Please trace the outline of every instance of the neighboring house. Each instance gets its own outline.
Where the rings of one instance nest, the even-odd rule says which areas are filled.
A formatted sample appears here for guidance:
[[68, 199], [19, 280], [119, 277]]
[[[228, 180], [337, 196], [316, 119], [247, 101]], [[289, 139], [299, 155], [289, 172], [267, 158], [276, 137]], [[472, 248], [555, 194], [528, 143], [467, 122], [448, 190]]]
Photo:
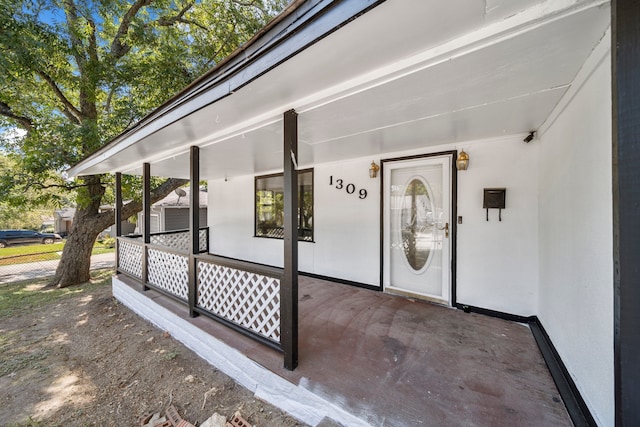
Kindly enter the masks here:
[[53, 233], [54, 231], [54, 225], [55, 221], [54, 216], [41, 216], [42, 221], [40, 229], [41, 232], [49, 232]]
[[[67, 236], [73, 230], [73, 220], [76, 210], [75, 208], [64, 208], [55, 211], [53, 224], [55, 233], [59, 234], [63, 237]], [[135, 229], [135, 225], [126, 219], [122, 221], [122, 234], [125, 235], [133, 233]], [[104, 231], [112, 236], [115, 236], [115, 225]], [[100, 206], [100, 211], [114, 210], [113, 206], [107, 205]]]
[[[173, 192], [161, 200], [151, 205], [151, 227], [150, 232], [153, 233], [189, 229], [189, 224], [190, 188], [181, 188], [185, 195], [179, 195], [178, 192]], [[207, 192], [203, 187], [199, 194], [200, 201], [199, 202], [200, 226], [207, 227]], [[135, 233], [140, 233], [140, 226], [143, 222], [143, 213], [139, 212]]]
[[[638, 415], [633, 382], [638, 368], [625, 362], [640, 360], [640, 345], [632, 337], [640, 327], [633, 307], [614, 312], [615, 303], [635, 283], [632, 276], [614, 289], [614, 262], [636, 258], [629, 246], [618, 247], [619, 241], [637, 228], [635, 222], [613, 237], [619, 213], [638, 215], [633, 203], [613, 197], [612, 188], [628, 162], [611, 148], [637, 138], [638, 123], [629, 125], [630, 133], [615, 139], [611, 132], [635, 110], [638, 69], [621, 67], [612, 75], [612, 32], [630, 64], [639, 50], [633, 31], [612, 29], [612, 5], [603, 0], [582, 0], [348, 1], [298, 1], [243, 48], [102, 149], [69, 170], [71, 175], [106, 173], [167, 176], [208, 181], [209, 254], [165, 252], [140, 240], [120, 239], [119, 272], [188, 304], [190, 312], [224, 317], [209, 304], [197, 299], [193, 289], [248, 285], [237, 282], [220, 282], [209, 272], [228, 269], [272, 286], [281, 306], [266, 317], [277, 323], [252, 330], [262, 341], [284, 350], [286, 366], [295, 368], [297, 271], [362, 287], [524, 321], [534, 318], [548, 339], [553, 356], [586, 417], [601, 426], [614, 426], [615, 418]], [[619, 21], [640, 20], [639, 8], [624, 0], [629, 9]], [[629, 89], [628, 101], [619, 101], [611, 86]], [[640, 182], [637, 167], [628, 169], [630, 183]], [[298, 214], [286, 215], [295, 199], [299, 200]], [[612, 119], [612, 101], [629, 103], [618, 109]], [[114, 277], [114, 288], [127, 286], [121, 275]], [[298, 170], [298, 187], [293, 186], [294, 168]], [[142, 313], [144, 303], [134, 303], [134, 309]], [[614, 337], [621, 352], [614, 358]], [[289, 238], [297, 227], [299, 240]], [[149, 269], [141, 265], [146, 252]]]
[[76, 210], [75, 208], [68, 207], [60, 209], [54, 211], [54, 232], [64, 237], [71, 233], [73, 226], [73, 221]]
[[[131, 223], [128, 218], [121, 221], [121, 235], [127, 235], [135, 233], [136, 224], [132, 222]], [[114, 224], [102, 232], [99, 237], [103, 237], [107, 234], [112, 237], [116, 237], [116, 225]], [[114, 211], [114, 205], [100, 205], [100, 212], [110, 211]]]

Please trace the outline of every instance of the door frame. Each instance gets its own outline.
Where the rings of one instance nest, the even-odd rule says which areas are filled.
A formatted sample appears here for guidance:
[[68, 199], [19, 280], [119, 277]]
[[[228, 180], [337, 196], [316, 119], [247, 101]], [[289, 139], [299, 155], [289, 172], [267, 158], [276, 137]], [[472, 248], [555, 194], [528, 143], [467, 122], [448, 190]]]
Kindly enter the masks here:
[[384, 207], [385, 189], [384, 183], [385, 163], [389, 163], [399, 161], [424, 159], [432, 157], [451, 156], [451, 191], [450, 204], [451, 220], [450, 229], [451, 237], [450, 246], [451, 254], [450, 279], [451, 287], [450, 294], [451, 300], [450, 304], [452, 308], [457, 306], [457, 223], [458, 219], [457, 212], [457, 164], [458, 150], [450, 150], [431, 153], [398, 157], [381, 159], [380, 178], [380, 263], [379, 291], [384, 291], [384, 247], [385, 243], [384, 222]]

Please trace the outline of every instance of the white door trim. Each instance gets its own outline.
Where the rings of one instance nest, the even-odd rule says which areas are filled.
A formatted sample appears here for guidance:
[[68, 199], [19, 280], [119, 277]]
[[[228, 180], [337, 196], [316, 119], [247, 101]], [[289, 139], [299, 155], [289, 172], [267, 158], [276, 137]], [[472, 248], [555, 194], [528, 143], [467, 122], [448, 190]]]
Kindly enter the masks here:
[[[455, 259], [455, 201], [456, 190], [455, 165], [456, 151], [425, 155], [391, 159], [382, 159], [381, 185], [382, 189], [381, 212], [381, 289], [386, 292], [432, 301], [442, 304], [455, 305], [455, 281], [453, 263]], [[441, 271], [442, 289], [439, 295], [413, 290], [404, 289], [391, 283], [391, 250], [390, 246], [391, 238], [390, 199], [391, 171], [394, 170], [425, 165], [425, 166], [442, 164], [442, 204], [446, 212], [441, 224], [436, 228], [440, 229], [447, 222], [449, 227], [449, 238], [444, 237], [445, 230], [440, 230], [442, 246]], [[421, 269], [415, 271], [420, 274]]]

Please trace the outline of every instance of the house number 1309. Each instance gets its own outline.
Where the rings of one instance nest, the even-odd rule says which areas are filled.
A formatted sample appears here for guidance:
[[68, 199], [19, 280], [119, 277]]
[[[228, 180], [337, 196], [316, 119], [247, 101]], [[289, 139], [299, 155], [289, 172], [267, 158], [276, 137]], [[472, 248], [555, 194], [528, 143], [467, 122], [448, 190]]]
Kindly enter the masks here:
[[[330, 180], [329, 185], [331, 186], [335, 186], [336, 189], [340, 190], [344, 189], [348, 194], [354, 194], [356, 191], [356, 187], [353, 183], [344, 184], [344, 181], [341, 179], [336, 179], [334, 180], [333, 176], [330, 176]], [[358, 197], [361, 199], [365, 199], [367, 196], [367, 189], [360, 189], [358, 192]]]

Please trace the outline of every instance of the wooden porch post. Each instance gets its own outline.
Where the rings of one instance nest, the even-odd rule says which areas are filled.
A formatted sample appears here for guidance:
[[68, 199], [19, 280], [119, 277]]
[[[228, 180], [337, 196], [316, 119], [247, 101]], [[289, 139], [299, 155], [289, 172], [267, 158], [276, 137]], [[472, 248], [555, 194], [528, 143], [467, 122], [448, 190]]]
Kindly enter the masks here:
[[194, 311], [197, 301], [197, 268], [195, 256], [200, 253], [199, 244], [199, 184], [200, 178], [199, 155], [199, 147], [193, 145], [190, 149], [190, 214], [189, 218], [190, 238], [189, 271], [189, 284], [188, 295], [189, 313], [190, 317], [196, 317], [197, 313]]
[[116, 172], [115, 177], [115, 225], [116, 237], [115, 254], [115, 258], [116, 272], [119, 265], [119, 256], [118, 243], [117, 238], [121, 237], [122, 233], [122, 207], [123, 203], [122, 198], [122, 176], [120, 172]]
[[151, 224], [150, 213], [151, 215], [150, 167], [150, 163], [144, 163], [143, 167], [143, 240], [144, 244], [142, 254], [142, 274], [143, 290], [148, 290], [147, 284], [148, 280], [147, 249], [147, 246], [150, 242], [150, 230]]
[[122, 176], [120, 172], [116, 172], [115, 177], [115, 217], [116, 237], [120, 237], [122, 234], [122, 203], [123, 205], [122, 196]]
[[640, 276], [640, 212], [640, 171], [639, 167], [640, 157], [640, 93], [640, 25], [640, 3], [636, 0], [613, 0], [611, 5], [612, 31], [612, 97], [613, 211], [614, 289], [614, 356], [615, 378], [615, 426], [640, 426], [640, 395], [637, 388], [640, 383], [640, 370], [637, 365], [640, 360]]
[[281, 321], [281, 342], [284, 353], [284, 367], [289, 370], [294, 370], [298, 363], [298, 218], [298, 196], [297, 189], [298, 185], [297, 166], [297, 114], [293, 109], [284, 113], [284, 246], [284, 277], [280, 287]]

